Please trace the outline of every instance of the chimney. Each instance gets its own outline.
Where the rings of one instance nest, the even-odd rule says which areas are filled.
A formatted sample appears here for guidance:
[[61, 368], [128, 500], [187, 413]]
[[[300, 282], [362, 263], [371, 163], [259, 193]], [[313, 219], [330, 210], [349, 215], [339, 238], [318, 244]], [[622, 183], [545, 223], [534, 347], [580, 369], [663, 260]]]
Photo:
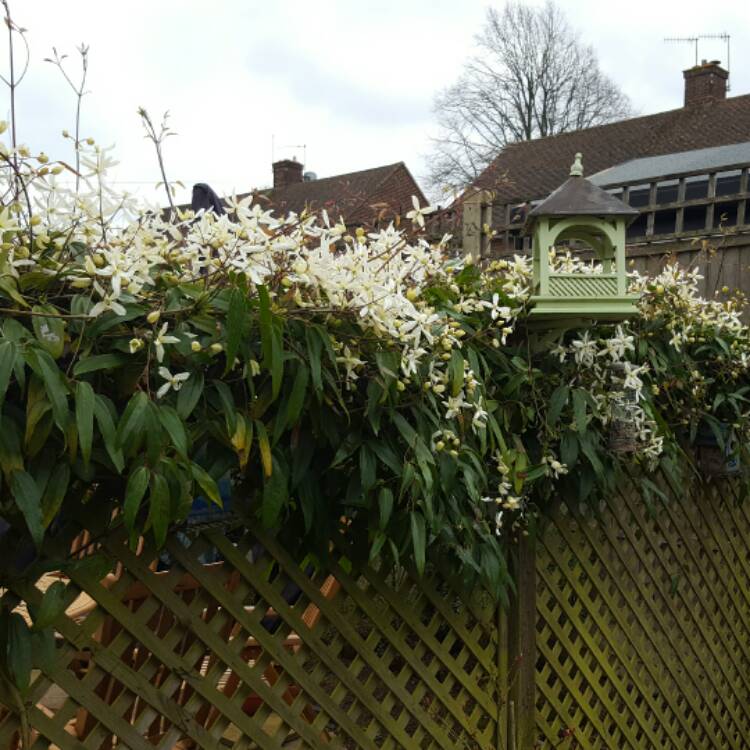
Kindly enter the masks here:
[[303, 165], [294, 159], [290, 159], [277, 161], [272, 164], [273, 174], [273, 185], [274, 189], [282, 189], [292, 184], [303, 182]]
[[683, 72], [685, 83], [684, 106], [689, 106], [721, 101], [726, 99], [727, 85], [729, 73], [720, 66], [720, 61], [715, 60], [710, 62], [703, 60], [701, 64], [684, 71]]

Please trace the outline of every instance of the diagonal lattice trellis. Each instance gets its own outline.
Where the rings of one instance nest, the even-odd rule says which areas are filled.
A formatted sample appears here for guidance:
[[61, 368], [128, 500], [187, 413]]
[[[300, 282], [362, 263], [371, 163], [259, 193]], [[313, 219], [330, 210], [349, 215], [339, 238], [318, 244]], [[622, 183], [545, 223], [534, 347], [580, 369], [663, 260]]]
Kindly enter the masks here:
[[[84, 570], [70, 573], [71, 605], [56, 623], [58, 660], [46, 673], [36, 674], [27, 701], [34, 749], [186, 748], [459, 748], [480, 749], [496, 747], [504, 698], [498, 678], [500, 643], [496, 609], [482, 593], [463, 598], [445, 577], [434, 573], [420, 580], [404, 571], [387, 573], [371, 567], [354, 574], [345, 557], [338, 555], [324, 572], [301, 567], [274, 540], [237, 529], [174, 535], [159, 558], [144, 552], [134, 555], [120, 535], [103, 541], [100, 551], [111, 561], [111, 573], [103, 579]], [[17, 747], [19, 726], [17, 714], [0, 708], [0, 747]], [[41, 597], [42, 580], [5, 593], [33, 605]]]
[[537, 543], [537, 590], [536, 732], [551, 746], [589, 748], [750, 748], [750, 508], [737, 500], [738, 487], [725, 479], [697, 496], [664, 480], [662, 497], [656, 492], [648, 503], [635, 483], [611, 498], [597, 517], [580, 515], [577, 509], [561, 508]]

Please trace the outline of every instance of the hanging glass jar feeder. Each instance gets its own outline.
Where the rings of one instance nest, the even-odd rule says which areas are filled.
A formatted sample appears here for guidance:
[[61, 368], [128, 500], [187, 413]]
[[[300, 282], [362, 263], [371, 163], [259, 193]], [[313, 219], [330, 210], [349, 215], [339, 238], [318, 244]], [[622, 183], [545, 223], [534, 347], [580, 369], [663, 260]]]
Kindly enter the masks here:
[[610, 412], [609, 449], [614, 453], [632, 453], [638, 449], [639, 433], [638, 415], [640, 410], [638, 406], [636, 389], [625, 386], [627, 367], [625, 363], [613, 363], [610, 367], [616, 377], [622, 380], [623, 386], [621, 391], [612, 398]]

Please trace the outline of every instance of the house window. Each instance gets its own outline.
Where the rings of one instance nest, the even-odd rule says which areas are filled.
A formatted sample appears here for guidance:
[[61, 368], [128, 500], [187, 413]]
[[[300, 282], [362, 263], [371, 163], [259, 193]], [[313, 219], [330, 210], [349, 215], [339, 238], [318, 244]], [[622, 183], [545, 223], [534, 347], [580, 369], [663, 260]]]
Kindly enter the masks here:
[[679, 184], [677, 180], [665, 182], [658, 184], [656, 192], [656, 205], [662, 205], [677, 202], [678, 198], [678, 192]]
[[668, 210], [656, 211], [654, 214], [654, 235], [671, 234], [676, 231], [676, 210]]
[[685, 200], [694, 200], [706, 198], [708, 195], [708, 178], [705, 176], [698, 176], [696, 177], [690, 177], [686, 179], [686, 185]]
[[716, 205], [714, 213], [714, 227], [727, 226], [737, 226], [738, 202], [728, 202], [726, 203], [720, 203]]
[[733, 195], [740, 192], [740, 184], [741, 170], [733, 170], [735, 171], [719, 173], [718, 172], [716, 182], [716, 196]]
[[706, 219], [706, 206], [691, 206], [684, 209], [683, 220], [683, 231], [687, 232], [692, 231], [700, 231], [705, 229]]

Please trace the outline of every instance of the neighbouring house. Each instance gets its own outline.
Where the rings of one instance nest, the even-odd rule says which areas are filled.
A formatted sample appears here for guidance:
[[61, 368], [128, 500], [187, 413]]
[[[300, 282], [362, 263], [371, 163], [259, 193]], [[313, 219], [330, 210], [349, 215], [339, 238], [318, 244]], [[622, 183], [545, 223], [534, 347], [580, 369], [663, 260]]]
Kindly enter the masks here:
[[[565, 181], [575, 153], [582, 152], [585, 174], [590, 180], [640, 211], [628, 231], [628, 253], [640, 270], [657, 271], [668, 254], [685, 264], [700, 264], [705, 277], [703, 292], [710, 295], [724, 286], [741, 288], [750, 294], [750, 206], [748, 171], [750, 164], [750, 95], [727, 97], [728, 73], [716, 60], [684, 70], [684, 106], [674, 110], [519, 143], [504, 148], [465, 195], [462, 208], [464, 248], [479, 256], [505, 255], [528, 250], [530, 240], [523, 232], [525, 216], [532, 207]], [[718, 251], [705, 252], [706, 246]]]
[[412, 196], [416, 196], [422, 206], [427, 204], [427, 199], [405, 164], [401, 162], [343, 174], [319, 178], [313, 172], [305, 171], [303, 165], [294, 159], [273, 162], [273, 188], [256, 191], [259, 200], [278, 214], [300, 213], [305, 209], [315, 212], [325, 209], [333, 222], [341, 217], [348, 226], [375, 226], [388, 222], [412, 209]]

